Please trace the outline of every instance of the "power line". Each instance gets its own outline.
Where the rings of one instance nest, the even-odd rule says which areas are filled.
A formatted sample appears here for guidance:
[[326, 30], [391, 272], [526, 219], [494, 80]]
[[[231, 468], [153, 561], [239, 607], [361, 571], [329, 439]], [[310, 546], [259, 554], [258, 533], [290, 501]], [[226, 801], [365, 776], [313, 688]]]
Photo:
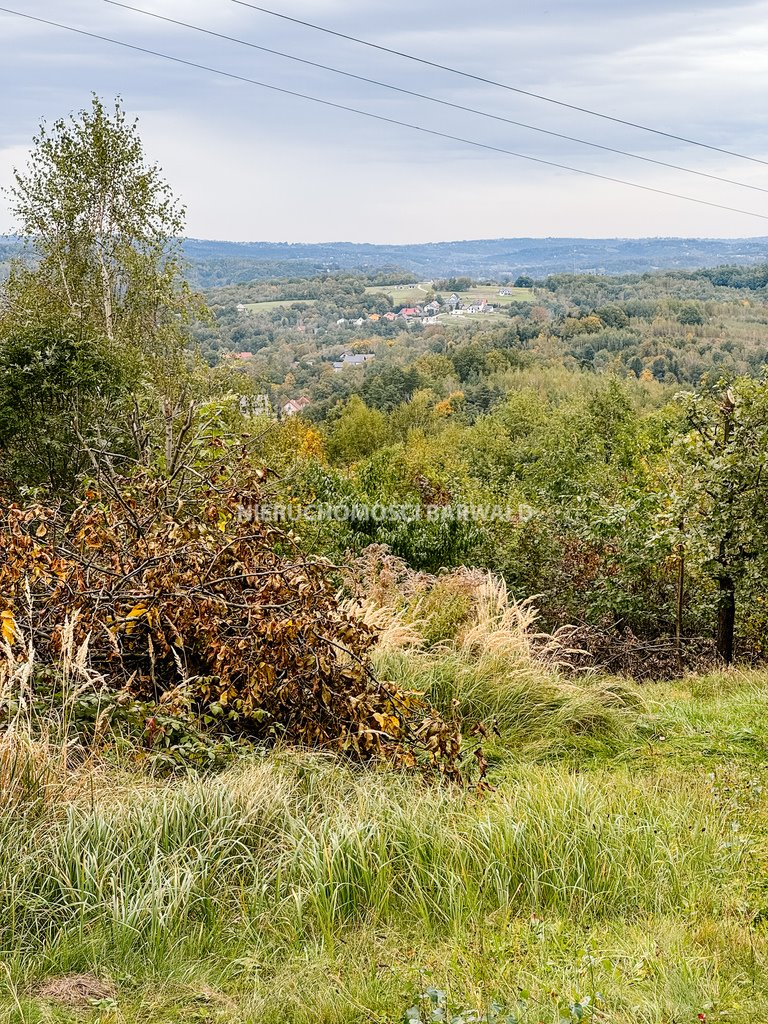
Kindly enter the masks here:
[[604, 113], [556, 99], [551, 97], [467, 72], [354, 36], [275, 11], [244, 0], [230, 0], [240, 6], [248, 8], [343, 39], [469, 79], [592, 116], [726, 155], [768, 166], [767, 160], [728, 150]]
[[303, 93], [263, 82], [230, 72], [103, 35], [11, 9], [0, 7], [1, 12], [105, 42], [151, 56], [255, 86], [281, 94], [309, 101], [327, 107], [359, 115], [381, 122], [488, 151], [567, 171], [656, 194], [759, 219], [768, 220], [768, 215], [725, 205], [595, 172], [454, 135]]
[[768, 194], [768, 188], [762, 187], [608, 146], [515, 120], [506, 117], [356, 74], [331, 66], [273, 49], [256, 43], [152, 12], [115, 0], [103, 0], [107, 4], [220, 39], [283, 58], [308, 66], [396, 92], [542, 134], [587, 146], [603, 151], [690, 174], [726, 184]]

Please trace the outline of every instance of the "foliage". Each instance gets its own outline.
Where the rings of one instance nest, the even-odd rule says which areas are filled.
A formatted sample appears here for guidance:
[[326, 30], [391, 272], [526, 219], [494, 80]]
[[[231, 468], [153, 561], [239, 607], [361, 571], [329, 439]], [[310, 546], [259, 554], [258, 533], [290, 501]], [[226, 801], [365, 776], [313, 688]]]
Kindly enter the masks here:
[[112, 114], [96, 96], [90, 109], [40, 129], [26, 168], [15, 172], [15, 183], [8, 194], [31, 260], [16, 260], [4, 289], [0, 311], [0, 441], [4, 473], [18, 486], [44, 484], [63, 494], [72, 491], [89, 460], [88, 450], [127, 451], [130, 423], [137, 396], [153, 381], [166, 393], [183, 367], [184, 328], [202, 308], [182, 280], [180, 240], [184, 215], [156, 167], [147, 165], [135, 123], [129, 123], [118, 100]]
[[768, 386], [765, 382], [740, 379], [729, 385], [724, 381], [705, 392], [681, 396], [690, 429], [679, 438], [673, 450], [669, 469], [671, 502], [662, 521], [672, 539], [718, 588], [717, 652], [727, 663], [733, 659], [736, 590], [745, 582], [762, 580], [768, 556], [768, 533], [764, 519], [768, 480], [765, 474], [765, 453], [768, 446]]
[[121, 341], [169, 359], [178, 345], [179, 317], [190, 313], [189, 293], [180, 282], [180, 239], [183, 229], [183, 212], [157, 168], [146, 163], [136, 123], [130, 124], [118, 100], [112, 115], [95, 95], [90, 109], [40, 129], [25, 171], [15, 171], [15, 184], [8, 192], [23, 237], [30, 243], [37, 260], [32, 268], [18, 266], [8, 285], [10, 310], [23, 295], [30, 275], [37, 289], [69, 317], [83, 318], [98, 335], [110, 341]]
[[[512, 1007], [493, 999], [485, 1009], [459, 1008], [451, 1006], [447, 992], [429, 985], [419, 996], [418, 1002], [405, 1010], [403, 1024], [523, 1024], [529, 1017], [530, 1011], [536, 1009], [529, 990], [523, 989]], [[589, 1020], [598, 1010], [598, 1004], [603, 998], [599, 992], [595, 996], [585, 995], [569, 1000], [560, 1000], [558, 1007], [560, 1024]]]
[[[536, 295], [474, 320], [448, 317], [428, 325], [375, 319], [418, 289], [397, 287], [407, 275], [330, 273], [301, 246], [302, 274], [215, 292], [215, 322], [191, 327], [211, 365], [229, 351], [243, 356], [212, 370], [183, 351], [196, 306], [180, 277], [181, 212], [121, 110], [94, 100], [91, 110], [41, 131], [27, 171], [17, 175], [13, 201], [35, 261], [13, 267], [0, 310], [0, 459], [7, 478], [0, 514], [0, 1012], [9, 1022], [89, 1020], [331, 1022], [370, 1020], [480, 1024], [764, 1019], [766, 782], [768, 702], [764, 675], [723, 670], [661, 689], [595, 673], [595, 661], [642, 678], [711, 659], [711, 641], [691, 636], [718, 611], [720, 642], [730, 631], [756, 656], [766, 649], [764, 467], [768, 436], [763, 267], [631, 276], [560, 275], [535, 284]], [[305, 394], [308, 418], [274, 419], [268, 410]], [[373, 352], [373, 367], [333, 370], [342, 351]], [[245, 257], [218, 243], [215, 276]], [[472, 278], [453, 276], [438, 284], [475, 297]], [[300, 516], [284, 528], [266, 513], [281, 504]], [[671, 405], [671, 385], [684, 381], [699, 389]], [[311, 516], [325, 501], [341, 508], [335, 519]], [[700, 378], [714, 367], [724, 379], [713, 389]], [[288, 260], [281, 247], [262, 247], [262, 256]], [[440, 776], [476, 786], [427, 784]]]
[[119, 446], [118, 432], [106, 426], [125, 394], [126, 382], [125, 366], [113, 357], [102, 339], [95, 337], [83, 321], [54, 317], [46, 321], [38, 312], [36, 321], [26, 324], [10, 323], [3, 327], [0, 348], [0, 463], [4, 477], [24, 486], [48, 485], [60, 494], [72, 489], [89, 464], [86, 445], [96, 445], [102, 426], [113, 445]]
[[90, 668], [115, 689], [156, 705], [154, 732], [162, 738], [169, 728], [156, 715], [191, 717], [205, 728], [334, 749], [360, 759], [384, 757], [406, 765], [426, 760], [452, 775], [460, 745], [454, 729], [435, 715], [421, 696], [375, 679], [367, 662], [375, 631], [340, 609], [333, 591], [328, 563], [302, 556], [285, 533], [251, 515], [258, 509], [263, 471], [251, 468], [245, 458], [239, 465], [214, 460], [197, 486], [180, 498], [169, 481], [142, 474], [129, 481], [111, 479], [109, 488], [91, 493], [70, 515], [52, 507], [4, 505], [2, 521], [0, 583], [6, 604], [3, 614], [5, 637], [20, 657], [30, 644], [43, 664], [56, 663], [69, 620], [77, 646], [88, 651]]
[[371, 455], [380, 445], [386, 434], [386, 420], [378, 410], [368, 408], [360, 397], [355, 396], [351, 398], [333, 422], [328, 435], [327, 447], [331, 457], [342, 462], [352, 463]]

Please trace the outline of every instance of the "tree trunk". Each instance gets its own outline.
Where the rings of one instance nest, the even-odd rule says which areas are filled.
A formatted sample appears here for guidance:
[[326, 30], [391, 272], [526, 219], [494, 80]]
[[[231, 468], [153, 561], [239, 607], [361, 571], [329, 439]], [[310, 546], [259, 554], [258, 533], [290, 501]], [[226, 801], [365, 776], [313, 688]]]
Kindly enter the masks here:
[[733, 579], [727, 575], [722, 575], [718, 577], [719, 593], [717, 631], [717, 652], [721, 659], [728, 665], [732, 664], [735, 620], [735, 591]]
[[678, 672], [681, 676], [683, 672], [682, 631], [682, 625], [684, 601], [685, 567], [684, 547], [682, 542], [679, 547], [678, 556], [678, 569], [676, 595], [675, 638], [675, 646]]

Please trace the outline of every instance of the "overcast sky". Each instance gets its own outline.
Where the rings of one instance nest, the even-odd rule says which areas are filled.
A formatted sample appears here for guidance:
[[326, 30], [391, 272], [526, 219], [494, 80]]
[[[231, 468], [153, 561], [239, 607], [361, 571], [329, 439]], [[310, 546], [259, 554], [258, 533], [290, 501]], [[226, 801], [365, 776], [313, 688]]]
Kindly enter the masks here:
[[[768, 220], [714, 209], [551, 168], [348, 113], [0, 13], [2, 116], [0, 120], [0, 184], [8, 185], [12, 167], [23, 163], [37, 125], [86, 106], [93, 91], [110, 100], [120, 93], [129, 112], [138, 116], [147, 155], [161, 165], [170, 184], [187, 206], [190, 236], [239, 240], [414, 242], [509, 236], [768, 236]], [[259, 0], [272, 9], [478, 75], [768, 161], [768, 2], [725, 4], [720, 0], [507, 0]], [[278, 86], [476, 141], [768, 216], [768, 194], [657, 167], [378, 88], [111, 6], [104, 0], [0, 0], [1, 5]], [[225, 0], [127, 0], [134, 6], [362, 75], [541, 127], [768, 189], [768, 166], [712, 152], [554, 106], [311, 30]], [[0, 199], [0, 233], [13, 227], [6, 205]]]

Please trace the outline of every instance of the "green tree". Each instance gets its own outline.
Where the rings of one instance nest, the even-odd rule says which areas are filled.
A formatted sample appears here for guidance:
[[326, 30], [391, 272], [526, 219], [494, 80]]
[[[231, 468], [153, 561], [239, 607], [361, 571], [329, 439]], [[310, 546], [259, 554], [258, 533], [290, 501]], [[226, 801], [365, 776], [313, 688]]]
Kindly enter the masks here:
[[706, 321], [699, 304], [695, 302], [688, 302], [682, 306], [678, 314], [678, 320], [681, 324], [690, 325], [701, 325]]
[[183, 378], [185, 327], [200, 310], [180, 273], [183, 212], [155, 165], [147, 164], [135, 121], [130, 123], [118, 99], [111, 113], [96, 96], [88, 109], [39, 129], [25, 169], [15, 171], [8, 197], [30, 259], [16, 260], [4, 289], [0, 325], [0, 447], [6, 473], [18, 483], [48, 484], [66, 490], [81, 470], [86, 450], [112, 449], [118, 436], [128, 437], [128, 413], [151, 380], [166, 394]]
[[331, 424], [327, 439], [327, 449], [332, 460], [344, 464], [350, 464], [368, 456], [378, 448], [386, 444], [389, 432], [386, 417], [378, 410], [368, 408], [360, 396], [353, 396], [344, 407], [335, 421]]
[[594, 312], [606, 326], [614, 328], [623, 328], [629, 325], [629, 317], [623, 307], [617, 304], [611, 304], [598, 308]]
[[12, 481], [33, 487], [46, 485], [58, 492], [70, 491], [78, 477], [89, 468], [89, 457], [83, 443], [83, 432], [92, 433], [97, 423], [106, 421], [115, 402], [120, 401], [124, 385], [119, 366], [108, 358], [103, 348], [82, 323], [67, 319], [58, 322], [49, 320], [5, 332], [0, 349], [0, 447], [5, 475]]
[[44, 299], [77, 320], [85, 320], [97, 334], [113, 342], [133, 345], [140, 351], [168, 355], [168, 348], [178, 348], [181, 322], [197, 311], [181, 275], [181, 241], [185, 214], [156, 166], [146, 163], [136, 121], [130, 123], [118, 99], [111, 114], [100, 99], [94, 96], [90, 109], [55, 122], [50, 130], [44, 123], [35, 139], [25, 171], [16, 170], [9, 197], [21, 233], [35, 256], [34, 266], [16, 265], [8, 287], [9, 304], [26, 297], [30, 277]]
[[737, 593], [739, 588], [762, 576], [768, 562], [768, 523], [765, 514], [768, 487], [765, 456], [768, 451], [768, 382], [739, 378], [730, 387], [724, 383], [700, 393], [680, 396], [686, 412], [689, 429], [677, 442], [672, 454], [670, 487], [673, 500], [667, 512], [668, 528], [687, 555], [717, 587], [717, 652], [727, 664], [733, 660]]

